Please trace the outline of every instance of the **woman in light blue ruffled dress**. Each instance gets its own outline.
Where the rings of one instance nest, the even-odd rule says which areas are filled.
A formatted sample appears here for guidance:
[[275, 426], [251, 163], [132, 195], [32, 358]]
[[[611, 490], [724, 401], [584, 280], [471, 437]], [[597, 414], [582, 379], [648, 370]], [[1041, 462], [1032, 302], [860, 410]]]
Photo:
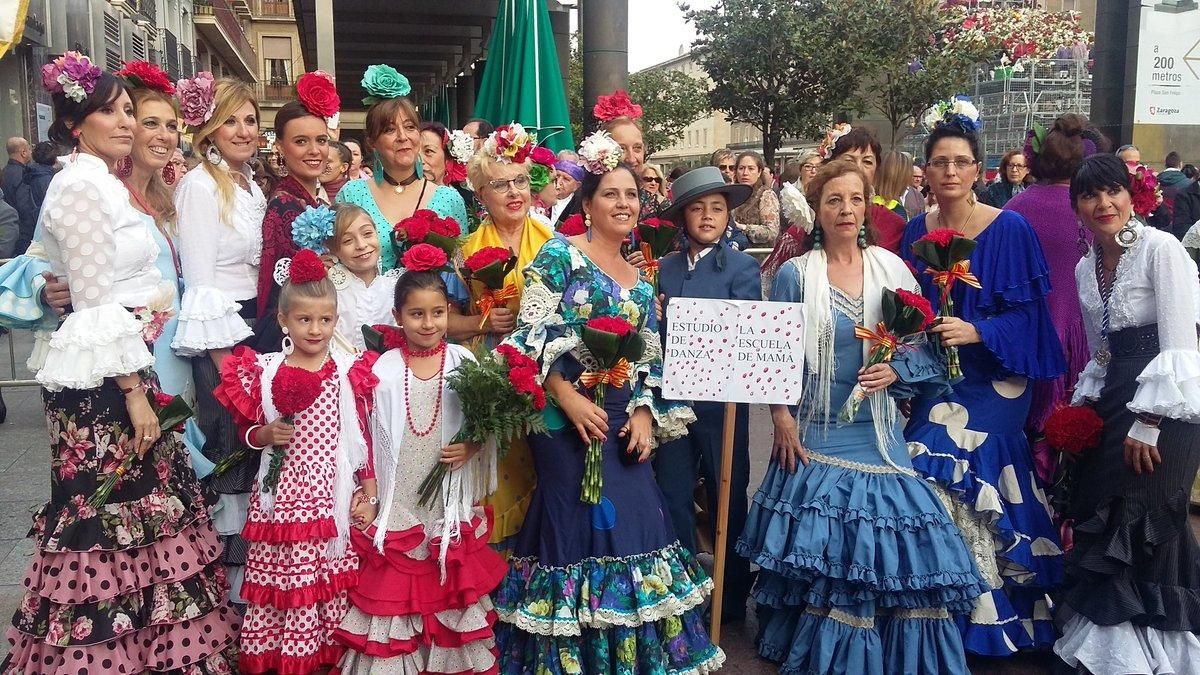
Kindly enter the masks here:
[[[975, 598], [989, 590], [953, 521], [932, 489], [913, 471], [900, 432], [894, 397], [909, 397], [919, 388], [938, 388], [944, 381], [943, 370], [924, 349], [902, 349], [892, 362], [864, 369], [866, 344], [855, 336], [854, 326], [876, 326], [881, 319], [883, 289], [916, 291], [917, 283], [902, 261], [893, 254], [868, 243], [869, 184], [860, 169], [846, 161], [828, 163], [808, 185], [808, 198], [817, 213], [811, 252], [783, 264], [774, 279], [771, 300], [805, 304], [805, 358], [809, 379], [798, 411], [774, 405], [775, 454], [753, 502], [737, 551], [761, 567], [754, 593], [760, 626], [757, 647], [763, 657], [782, 664], [780, 673], [848, 673], [874, 675], [897, 673], [969, 673], [954, 615], [970, 611]], [[857, 382], [870, 394], [851, 423], [838, 427], [835, 417]]]

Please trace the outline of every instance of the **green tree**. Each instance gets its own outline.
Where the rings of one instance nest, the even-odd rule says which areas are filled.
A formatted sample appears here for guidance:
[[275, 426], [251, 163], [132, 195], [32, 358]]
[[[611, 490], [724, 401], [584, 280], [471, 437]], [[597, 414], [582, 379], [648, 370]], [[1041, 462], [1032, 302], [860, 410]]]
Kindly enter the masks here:
[[[643, 108], [642, 126], [647, 155], [670, 146], [681, 136], [684, 129], [710, 111], [707, 84], [702, 80], [678, 71], [657, 70], [634, 73], [629, 76], [629, 92], [631, 99]], [[568, 74], [568, 107], [572, 122], [572, 130], [575, 138], [581, 140], [587, 135], [582, 125], [586, 115], [583, 99], [583, 74], [580, 41], [580, 35], [577, 31], [572, 37], [572, 46]]]
[[936, 0], [722, 0], [713, 9], [693, 10], [681, 4], [687, 18], [696, 26], [698, 37], [692, 51], [715, 84], [708, 95], [713, 108], [725, 111], [730, 121], [750, 123], [763, 134], [763, 154], [769, 166], [784, 136], [818, 139], [835, 116], [865, 111], [864, 83], [868, 78], [900, 62], [907, 63], [917, 41], [927, 38]]

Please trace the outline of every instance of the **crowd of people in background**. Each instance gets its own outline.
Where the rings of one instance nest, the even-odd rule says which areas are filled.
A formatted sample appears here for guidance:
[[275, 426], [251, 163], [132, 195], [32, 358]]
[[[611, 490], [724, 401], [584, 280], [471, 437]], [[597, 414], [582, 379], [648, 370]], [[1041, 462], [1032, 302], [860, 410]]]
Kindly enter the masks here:
[[[43, 68], [55, 113], [48, 142], [8, 139], [0, 227], [0, 297], [0, 325], [37, 331], [30, 366], [41, 386], [51, 443], [50, 498], [33, 518], [34, 548], [0, 672], [369, 673], [711, 673], [726, 661], [707, 626], [758, 616], [757, 652], [787, 673], [968, 673], [968, 658], [1052, 650], [1071, 673], [1182, 673], [1200, 661], [1200, 552], [1188, 523], [1188, 497], [1200, 465], [1200, 182], [1176, 151], [1153, 173], [1132, 144], [1117, 149], [1080, 114], [1066, 113], [1003, 156], [988, 181], [977, 110], [961, 99], [934, 107], [920, 160], [883, 146], [868, 127], [834, 123], [819, 146], [771, 168], [757, 151], [716, 150], [705, 167], [669, 170], [647, 158], [638, 106], [621, 90], [596, 103], [597, 128], [577, 148], [553, 152], [515, 121], [471, 119], [458, 130], [420, 117], [403, 74], [375, 64], [362, 77], [370, 102], [360, 140], [340, 132], [337, 86], [325, 72], [306, 73], [274, 119], [274, 147], [260, 153], [261, 116], [252, 86], [204, 72], [176, 83], [143, 61], [108, 74], [71, 51]], [[712, 511], [718, 500], [725, 405], [665, 398], [663, 344], [681, 297], [802, 304], [805, 393], [794, 405], [771, 405], [772, 447], [751, 448], [748, 404], [735, 406], [723, 613], [710, 616], [714, 581], [700, 559], [715, 531], [695, 512], [698, 481]], [[481, 409], [460, 387], [500, 362], [514, 394], [491, 409], [530, 410], [535, 423], [505, 438], [471, 436]], [[645, 227], [678, 229], [667, 255], [645, 242]], [[770, 467], [751, 498], [750, 456], [770, 453]], [[597, 331], [628, 352], [609, 360]], [[917, 322], [910, 334], [892, 334], [901, 313]]]

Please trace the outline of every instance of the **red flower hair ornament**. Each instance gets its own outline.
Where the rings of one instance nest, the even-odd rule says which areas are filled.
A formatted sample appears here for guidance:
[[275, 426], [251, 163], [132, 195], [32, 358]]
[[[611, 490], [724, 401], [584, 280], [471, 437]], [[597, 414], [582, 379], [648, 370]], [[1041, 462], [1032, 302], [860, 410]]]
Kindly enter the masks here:
[[633, 120], [640, 119], [644, 113], [641, 106], [634, 103], [629, 96], [627, 91], [619, 89], [609, 96], [602, 95], [597, 98], [597, 102], [593, 108], [593, 117], [600, 122], [607, 122], [622, 117], [626, 117]]
[[151, 89], [172, 97], [175, 93], [175, 87], [166, 73], [161, 70], [157, 65], [144, 61], [129, 61], [118, 71], [114, 75], [125, 80], [131, 87]]
[[308, 249], [302, 249], [292, 258], [289, 271], [289, 283], [294, 284], [300, 284], [316, 282], [327, 278], [327, 272], [324, 264], [316, 253]]
[[[319, 70], [306, 73], [297, 80], [296, 87], [298, 99], [307, 111], [313, 115], [327, 120], [327, 124], [338, 116], [340, 109], [340, 98], [337, 92], [333, 79], [328, 73]], [[329, 125], [336, 129], [336, 122]]]
[[448, 259], [445, 250], [431, 244], [422, 243], [411, 247], [402, 257], [402, 263], [407, 271], [422, 272], [440, 270], [447, 265]]

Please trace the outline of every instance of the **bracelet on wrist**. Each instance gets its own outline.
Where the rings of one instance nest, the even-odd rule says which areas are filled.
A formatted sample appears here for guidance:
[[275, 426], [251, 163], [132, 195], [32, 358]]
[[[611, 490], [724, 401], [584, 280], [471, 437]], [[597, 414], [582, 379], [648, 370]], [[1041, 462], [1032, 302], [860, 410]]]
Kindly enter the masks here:
[[253, 441], [254, 437], [258, 430], [264, 428], [264, 425], [253, 425], [246, 432], [243, 439], [247, 447], [256, 450], [264, 450], [268, 445], [258, 445]]
[[1163, 416], [1146, 413], [1135, 413], [1135, 419], [1139, 422], [1146, 426], [1157, 428], [1161, 423]]
[[144, 391], [144, 383], [140, 381], [132, 387], [123, 387], [118, 384], [118, 388], [124, 396], [128, 396], [133, 393], [137, 392]]

